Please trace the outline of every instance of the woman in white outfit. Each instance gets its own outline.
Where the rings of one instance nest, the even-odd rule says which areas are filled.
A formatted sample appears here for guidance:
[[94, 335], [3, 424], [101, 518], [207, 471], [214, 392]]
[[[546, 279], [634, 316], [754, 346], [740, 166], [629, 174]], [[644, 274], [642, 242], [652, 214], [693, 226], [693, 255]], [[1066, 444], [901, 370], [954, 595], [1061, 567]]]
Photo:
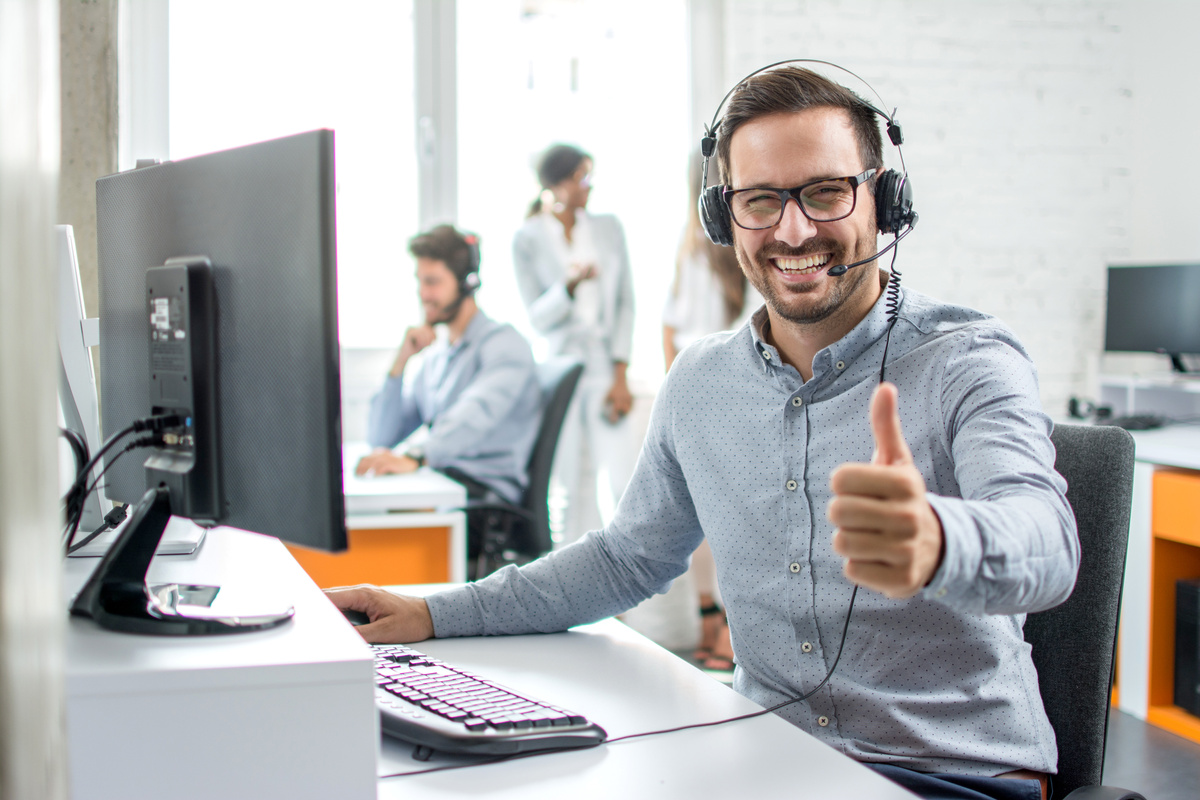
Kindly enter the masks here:
[[[664, 359], [668, 370], [679, 352], [694, 341], [718, 331], [740, 328], [763, 303], [762, 297], [748, 282], [738, 263], [733, 249], [712, 244], [702, 230], [698, 212], [702, 159], [698, 151], [692, 155], [690, 166], [691, 198], [689, 220], [681, 240], [677, 256], [675, 277], [662, 314]], [[700, 642], [693, 657], [708, 669], [724, 671], [733, 669], [732, 652], [728, 630], [719, 601], [712, 555], [706, 539], [694, 553], [690, 572], [698, 597], [701, 626]]]
[[632, 279], [623, 229], [614, 215], [591, 215], [586, 210], [591, 184], [592, 158], [571, 145], [554, 145], [540, 157], [536, 172], [543, 191], [513, 241], [515, 275], [533, 327], [547, 340], [552, 353], [576, 356], [584, 363], [584, 371], [560, 435], [554, 466], [555, 481], [567, 491], [567, 505], [561, 538], [564, 544], [606, 524], [631, 474], [637, 456], [626, 419], [633, 402], [625, 377], [632, 343], [634, 314]]

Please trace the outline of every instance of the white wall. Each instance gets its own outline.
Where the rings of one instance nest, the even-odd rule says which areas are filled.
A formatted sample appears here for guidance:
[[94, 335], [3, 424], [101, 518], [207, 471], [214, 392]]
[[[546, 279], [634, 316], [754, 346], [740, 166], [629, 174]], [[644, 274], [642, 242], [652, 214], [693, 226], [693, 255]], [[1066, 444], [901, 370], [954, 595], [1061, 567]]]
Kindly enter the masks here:
[[[1194, 134], [1198, 92], [1186, 69], [1198, 56], [1182, 56], [1200, 11], [1180, 3], [1107, 0], [909, 0], [903, 3], [886, 0], [738, 0], [726, 3], [726, 74], [729, 85], [756, 67], [791, 56], [826, 59], [845, 66], [869, 81], [890, 105], [898, 107], [907, 142], [904, 151], [921, 220], [902, 245], [898, 265], [907, 286], [1000, 316], [1017, 331], [1038, 365], [1044, 404], [1051, 415], [1064, 416], [1069, 395], [1095, 396], [1102, 344], [1106, 264], [1161, 253], [1195, 258], [1200, 238], [1190, 226], [1199, 196], [1182, 168], [1191, 158], [1183, 139]], [[1131, 214], [1135, 201], [1150, 194], [1170, 212], [1165, 215]], [[1167, 148], [1160, 134], [1167, 120], [1177, 127]]]

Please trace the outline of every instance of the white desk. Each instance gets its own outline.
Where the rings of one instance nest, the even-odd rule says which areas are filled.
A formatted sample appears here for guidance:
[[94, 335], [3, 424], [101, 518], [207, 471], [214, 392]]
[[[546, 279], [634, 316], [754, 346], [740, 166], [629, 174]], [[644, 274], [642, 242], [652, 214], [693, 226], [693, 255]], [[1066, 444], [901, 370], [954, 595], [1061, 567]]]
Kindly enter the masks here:
[[[295, 606], [295, 619], [277, 628], [259, 632], [203, 637], [156, 637], [110, 632], [88, 619], [70, 618], [66, 640], [67, 733], [73, 799], [180, 797], [265, 800], [269, 798], [374, 798], [378, 721], [373, 699], [373, 661], [369, 648], [301, 570], [276, 539], [220, 527], [210, 532], [196, 555], [157, 557], [150, 568], [150, 581], [218, 584], [223, 592], [246, 595], [257, 592]], [[97, 564], [99, 559], [66, 559], [64, 585], [73, 596]]]
[[409, 474], [363, 477], [354, 474], [354, 468], [360, 458], [370, 450], [366, 443], [347, 443], [343, 448], [344, 488], [348, 530], [383, 530], [445, 528], [449, 530], [447, 557], [449, 581], [461, 582], [466, 580], [466, 518], [463, 512], [456, 510], [465, 505], [467, 499], [465, 487], [442, 474], [426, 467]]
[[[271, 598], [287, 597], [296, 605], [294, 621], [264, 632], [207, 637], [150, 637], [106, 632], [87, 619], [71, 619], [67, 639], [67, 716], [73, 798], [212, 797], [224, 800], [334, 798], [439, 798], [472, 795], [529, 800], [578, 796], [678, 798], [811, 796], [884, 800], [913, 797], [774, 715], [713, 727], [603, 745], [597, 748], [421, 776], [376, 779], [380, 775], [427, 766], [409, 758], [410, 747], [379, 736], [370, 650], [273, 539], [226, 529], [213, 530], [196, 557], [159, 557], [151, 567], [151, 580], [218, 583], [231, 592], [263, 587]], [[759, 707], [620, 623], [610, 620], [562, 634], [430, 641], [419, 644], [426, 652], [589, 715], [613, 736], [745, 714]], [[96, 561], [71, 559], [67, 564], [67, 588], [74, 592]]]
[[[723, 725], [606, 744], [594, 748], [424, 775], [379, 779], [379, 799], [421, 800], [485, 794], [497, 800], [577, 797], [670, 798], [689, 800], [704, 797], [747, 798], [804, 797], [885, 800], [913, 796], [773, 714]], [[725, 718], [762, 710], [758, 706], [614, 619], [559, 634], [436, 640], [415, 644], [418, 649], [517, 689], [581, 712], [605, 728], [610, 737]], [[420, 769], [448, 761], [417, 762], [410, 758], [411, 747], [384, 736], [379, 775]]]

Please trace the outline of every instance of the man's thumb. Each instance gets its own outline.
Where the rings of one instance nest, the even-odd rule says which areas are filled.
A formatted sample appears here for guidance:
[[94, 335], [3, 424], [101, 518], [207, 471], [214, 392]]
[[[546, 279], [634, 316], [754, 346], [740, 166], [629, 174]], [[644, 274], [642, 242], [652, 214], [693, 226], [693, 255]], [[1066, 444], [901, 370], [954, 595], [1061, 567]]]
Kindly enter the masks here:
[[872, 463], [886, 465], [911, 462], [912, 455], [903, 437], [898, 410], [898, 392], [894, 384], [883, 382], [875, 391], [872, 398], [870, 415], [873, 435], [876, 445]]

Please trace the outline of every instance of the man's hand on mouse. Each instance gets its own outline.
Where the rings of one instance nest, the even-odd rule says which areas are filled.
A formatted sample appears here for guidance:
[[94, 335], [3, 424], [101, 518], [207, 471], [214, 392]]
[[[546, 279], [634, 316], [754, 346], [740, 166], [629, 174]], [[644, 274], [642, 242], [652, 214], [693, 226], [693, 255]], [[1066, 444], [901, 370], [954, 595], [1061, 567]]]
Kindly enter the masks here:
[[851, 463], [840, 465], [832, 474], [831, 485], [834, 495], [828, 510], [829, 519], [837, 526], [832, 543], [834, 551], [845, 558], [844, 573], [854, 583], [874, 590], [894, 599], [911, 597], [929, 583], [941, 562], [944, 545], [941, 523], [926, 497], [924, 480], [903, 437], [898, 410], [898, 391], [892, 383], [882, 383], [872, 397], [870, 416], [876, 447], [871, 464]]
[[357, 632], [369, 643], [410, 643], [435, 637], [431, 615], [424, 599], [394, 594], [375, 586], [365, 584], [351, 587], [340, 587], [325, 590], [325, 594], [336, 607], [366, 613], [371, 621], [356, 627]]

